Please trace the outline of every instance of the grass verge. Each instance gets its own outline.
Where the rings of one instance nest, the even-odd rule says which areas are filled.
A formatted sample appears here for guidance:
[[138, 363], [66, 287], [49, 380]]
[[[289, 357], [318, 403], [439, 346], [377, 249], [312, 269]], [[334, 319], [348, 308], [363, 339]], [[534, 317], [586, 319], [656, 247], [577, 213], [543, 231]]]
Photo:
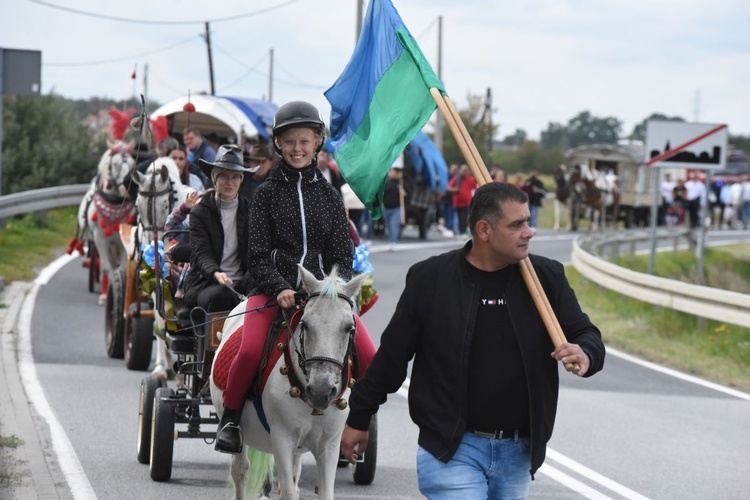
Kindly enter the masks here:
[[8, 219], [4, 228], [0, 229], [0, 276], [4, 277], [7, 284], [16, 280], [34, 280], [39, 270], [59, 256], [75, 233], [77, 210], [76, 206], [36, 213]]
[[[750, 393], [750, 329], [726, 323], [701, 318], [653, 305], [623, 296], [587, 280], [570, 266], [566, 272], [583, 308], [600, 328], [607, 344], [657, 363]], [[734, 245], [726, 247], [708, 249], [704, 263], [705, 282], [710, 286], [750, 293], [750, 245]], [[694, 282], [696, 263], [693, 253], [686, 251], [657, 254], [654, 270], [656, 275], [688, 282]], [[633, 259], [624, 258], [617, 264], [641, 272], [645, 272], [648, 258], [639, 256]]]

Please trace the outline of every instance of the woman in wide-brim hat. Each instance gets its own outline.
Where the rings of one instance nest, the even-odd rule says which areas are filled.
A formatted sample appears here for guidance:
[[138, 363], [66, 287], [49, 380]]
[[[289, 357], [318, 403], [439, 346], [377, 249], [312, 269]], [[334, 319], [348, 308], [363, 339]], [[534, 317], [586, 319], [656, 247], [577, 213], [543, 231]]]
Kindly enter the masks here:
[[248, 201], [238, 193], [245, 174], [253, 171], [243, 166], [242, 151], [238, 145], [229, 144], [220, 146], [214, 163], [202, 159], [198, 161], [200, 167], [214, 182], [215, 190], [207, 192], [191, 211], [189, 228], [191, 252], [191, 266], [186, 285], [185, 302], [188, 307], [200, 306], [210, 312], [230, 310], [239, 303], [238, 297], [229, 287], [243, 294], [249, 291], [251, 281], [245, 260], [248, 241]]

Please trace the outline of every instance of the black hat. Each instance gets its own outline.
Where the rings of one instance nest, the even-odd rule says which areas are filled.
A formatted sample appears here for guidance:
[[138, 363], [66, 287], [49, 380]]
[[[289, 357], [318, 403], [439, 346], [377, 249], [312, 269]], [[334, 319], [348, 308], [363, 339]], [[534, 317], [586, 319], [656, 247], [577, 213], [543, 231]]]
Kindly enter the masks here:
[[246, 173], [251, 173], [258, 169], [244, 168], [242, 151], [239, 146], [232, 144], [226, 144], [219, 146], [214, 163], [208, 162], [201, 158], [197, 162], [200, 167], [207, 177], [211, 178], [211, 171], [215, 168]]

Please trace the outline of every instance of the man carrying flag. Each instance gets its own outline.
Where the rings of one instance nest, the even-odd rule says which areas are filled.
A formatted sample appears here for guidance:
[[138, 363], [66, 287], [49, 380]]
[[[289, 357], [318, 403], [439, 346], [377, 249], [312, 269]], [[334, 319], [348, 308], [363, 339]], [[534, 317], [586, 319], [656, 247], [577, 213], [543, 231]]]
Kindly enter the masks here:
[[[581, 309], [559, 262], [531, 255], [540, 285], [551, 297], [549, 309], [560, 318], [560, 328], [573, 343], [553, 341], [524, 280], [523, 262], [529, 259], [528, 247], [532, 236], [527, 195], [511, 184], [489, 183], [477, 189], [469, 209], [469, 229], [473, 238], [462, 248], [426, 260], [411, 267], [395, 312], [381, 337], [381, 345], [364, 376], [357, 381], [349, 398], [350, 412], [341, 442], [341, 454], [352, 462], [366, 452], [368, 423], [390, 393], [398, 391], [406, 377], [409, 361], [414, 360], [409, 393], [409, 413], [419, 428], [417, 467], [419, 490], [430, 499], [526, 498], [534, 474], [543, 463], [554, 424], [559, 386], [557, 361], [576, 366], [578, 377], [589, 377], [603, 368], [605, 351], [600, 332]], [[389, 0], [371, 0], [360, 40], [344, 73], [326, 94], [332, 106], [331, 128], [336, 158], [346, 180], [373, 212], [379, 212], [383, 180], [396, 155], [421, 127], [434, 109], [430, 88], [444, 92]]]

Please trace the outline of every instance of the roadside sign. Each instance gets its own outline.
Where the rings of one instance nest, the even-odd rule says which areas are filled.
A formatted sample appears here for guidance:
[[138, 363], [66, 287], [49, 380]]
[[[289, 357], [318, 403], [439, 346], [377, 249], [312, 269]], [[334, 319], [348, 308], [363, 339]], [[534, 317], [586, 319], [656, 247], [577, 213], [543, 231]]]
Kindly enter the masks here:
[[646, 144], [646, 165], [660, 167], [687, 168], [701, 170], [721, 170], [725, 168], [728, 137], [728, 130], [726, 124], [707, 124], [661, 121], [648, 121], [647, 125]]

